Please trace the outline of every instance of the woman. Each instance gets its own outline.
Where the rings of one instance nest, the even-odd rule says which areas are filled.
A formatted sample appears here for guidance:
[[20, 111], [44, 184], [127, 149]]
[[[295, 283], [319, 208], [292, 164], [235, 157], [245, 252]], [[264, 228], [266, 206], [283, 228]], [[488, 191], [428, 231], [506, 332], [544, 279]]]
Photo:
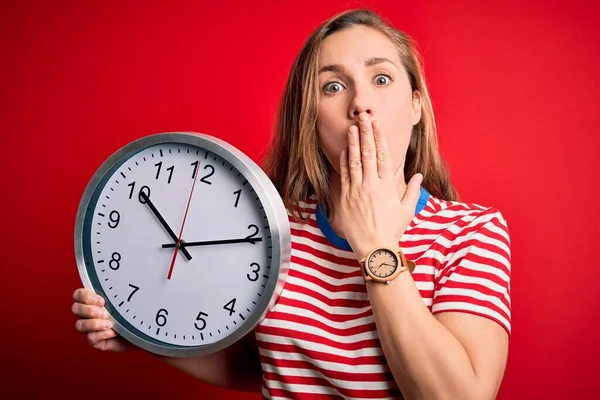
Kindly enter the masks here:
[[[282, 101], [274, 139], [264, 166], [288, 207], [292, 231], [292, 260], [288, 280], [277, 304], [252, 334], [222, 352], [193, 359], [160, 358], [206, 382], [241, 390], [262, 390], [264, 397], [313, 398], [317, 393], [329, 397], [368, 398], [433, 398], [482, 399], [495, 398], [505, 369], [510, 331], [510, 242], [505, 219], [497, 209], [459, 202], [437, 147], [434, 116], [416, 47], [408, 36], [386, 24], [379, 16], [367, 10], [347, 11], [325, 22], [310, 36], [294, 63]], [[73, 313], [79, 317], [75, 327], [86, 334], [91, 345], [102, 350], [121, 350], [130, 347], [112, 330], [100, 296], [81, 288], [74, 293]], [[371, 254], [385, 255], [388, 250], [408, 259], [387, 284], [369, 278], [364, 262], [377, 274], [390, 266], [382, 261], [376, 266], [366, 259]]]

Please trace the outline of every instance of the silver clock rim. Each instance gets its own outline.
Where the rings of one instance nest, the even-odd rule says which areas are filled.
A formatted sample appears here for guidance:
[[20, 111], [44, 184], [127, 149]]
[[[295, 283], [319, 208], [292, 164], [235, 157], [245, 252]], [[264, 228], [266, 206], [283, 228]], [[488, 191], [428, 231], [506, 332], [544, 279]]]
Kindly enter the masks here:
[[270, 229], [272, 244], [272, 253], [271, 272], [264, 291], [254, 313], [232, 333], [221, 340], [210, 344], [194, 346], [162, 345], [148, 341], [132, 332], [109, 312], [110, 318], [114, 324], [114, 330], [127, 340], [139, 347], [153, 353], [170, 357], [192, 357], [214, 353], [230, 346], [255, 329], [277, 302], [287, 278], [291, 255], [291, 232], [286, 208], [274, 185], [263, 170], [250, 158], [230, 143], [210, 135], [196, 132], [165, 132], [149, 135], [133, 141], [122, 147], [105, 160], [103, 164], [98, 168], [89, 182], [81, 198], [76, 217], [74, 236], [75, 257], [80, 277], [85, 288], [98, 293], [90, 278], [84, 257], [84, 226], [85, 218], [89, 211], [90, 202], [99, 185], [109, 172], [143, 149], [157, 144], [174, 143], [187, 144], [205, 149], [218, 155], [235, 167], [251, 185], [263, 205]]

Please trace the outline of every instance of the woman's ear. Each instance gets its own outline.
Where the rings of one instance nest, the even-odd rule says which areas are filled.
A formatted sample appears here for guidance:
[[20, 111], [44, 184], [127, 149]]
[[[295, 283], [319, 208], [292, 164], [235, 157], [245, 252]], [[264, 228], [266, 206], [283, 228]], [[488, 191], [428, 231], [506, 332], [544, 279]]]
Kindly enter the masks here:
[[422, 111], [421, 102], [421, 95], [419, 91], [414, 89], [412, 99], [412, 119], [411, 123], [413, 126], [419, 123], [419, 122], [421, 118], [421, 109]]

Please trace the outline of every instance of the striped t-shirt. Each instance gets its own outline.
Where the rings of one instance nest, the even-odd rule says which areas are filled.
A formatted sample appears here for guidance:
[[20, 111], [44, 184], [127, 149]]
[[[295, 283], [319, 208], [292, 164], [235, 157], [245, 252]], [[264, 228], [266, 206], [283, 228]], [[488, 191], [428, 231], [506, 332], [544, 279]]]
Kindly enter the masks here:
[[[300, 205], [304, 214], [311, 216], [308, 224], [300, 224], [290, 215], [292, 242], [291, 262], [287, 281], [277, 303], [255, 330], [263, 372], [263, 398], [311, 399], [336, 397], [349, 398], [401, 398], [401, 393], [388, 367], [379, 341], [366, 287], [358, 263], [347, 241], [336, 234], [329, 224], [326, 213], [313, 196]], [[439, 200], [422, 188], [415, 216], [398, 244], [408, 259], [417, 263], [412, 275], [424, 302], [431, 312], [458, 311], [484, 316], [498, 323], [510, 334], [510, 290], [511, 260], [510, 243], [506, 221], [499, 210], [474, 204]]]

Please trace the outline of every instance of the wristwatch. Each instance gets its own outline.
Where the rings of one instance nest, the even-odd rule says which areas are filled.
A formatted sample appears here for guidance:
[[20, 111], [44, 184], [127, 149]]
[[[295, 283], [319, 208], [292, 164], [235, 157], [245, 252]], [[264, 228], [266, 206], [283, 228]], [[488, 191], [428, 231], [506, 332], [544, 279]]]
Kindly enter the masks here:
[[389, 284], [394, 279], [401, 273], [407, 270], [411, 273], [414, 271], [415, 265], [413, 261], [408, 261], [403, 253], [400, 249], [382, 247], [371, 251], [365, 258], [360, 261], [361, 269], [365, 281], [372, 281]]

